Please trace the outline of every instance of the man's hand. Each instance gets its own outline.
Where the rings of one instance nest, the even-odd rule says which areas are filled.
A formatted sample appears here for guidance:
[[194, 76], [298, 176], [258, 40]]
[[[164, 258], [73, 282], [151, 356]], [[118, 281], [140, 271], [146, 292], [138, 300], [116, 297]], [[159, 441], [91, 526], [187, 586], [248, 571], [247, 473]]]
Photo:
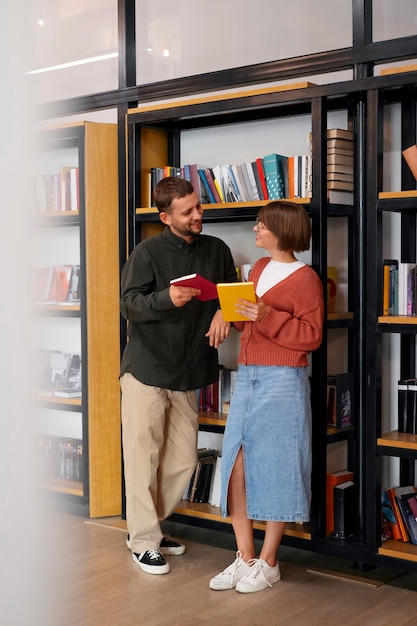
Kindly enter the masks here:
[[169, 290], [169, 294], [171, 299], [173, 303], [176, 307], [182, 307], [194, 297], [200, 295], [201, 295], [201, 290], [196, 288], [186, 287], [171, 285]]
[[209, 338], [209, 344], [217, 349], [222, 342], [229, 336], [230, 330], [230, 323], [224, 321], [221, 311], [222, 310], [218, 310], [215, 314], [210, 325], [209, 331], [204, 335]]

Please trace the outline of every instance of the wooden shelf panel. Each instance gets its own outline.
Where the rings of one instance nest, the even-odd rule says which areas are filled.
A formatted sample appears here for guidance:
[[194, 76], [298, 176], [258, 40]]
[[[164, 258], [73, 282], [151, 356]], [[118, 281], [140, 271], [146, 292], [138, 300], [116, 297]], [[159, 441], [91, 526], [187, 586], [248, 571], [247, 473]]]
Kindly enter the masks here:
[[77, 482], [68, 480], [58, 479], [52, 479], [52, 478], [40, 484], [40, 487], [45, 490], [57, 492], [64, 494], [73, 495], [83, 497], [83, 485], [81, 482]]
[[410, 434], [406, 433], [402, 433], [395, 430], [383, 434], [380, 438], [377, 439], [377, 445], [381, 446], [404, 449], [409, 450], [413, 450], [417, 452], [417, 435]]
[[225, 427], [226, 425], [227, 416], [225, 414], [212, 412], [200, 411], [199, 414], [199, 424], [204, 425], [220, 426]]
[[36, 396], [36, 403], [38, 404], [40, 403], [44, 405], [51, 405], [58, 405], [64, 407], [66, 406], [77, 407], [81, 410], [82, 402], [82, 397], [72, 398], [65, 398], [40, 394], [40, 395]]
[[381, 192], [378, 194], [378, 198], [381, 199], [391, 199], [412, 198], [416, 198], [417, 200], [417, 190], [407, 190], [405, 191], [399, 191]]
[[[387, 316], [378, 316], [378, 323], [383, 324], [394, 324], [413, 325], [417, 325], [417, 315], [410, 316], [400, 315], [391, 315]], [[416, 330], [417, 332], [417, 327]]]
[[417, 562], [417, 546], [409, 543], [405, 543], [401, 541], [387, 540], [382, 545], [378, 550], [378, 554], [398, 559], [406, 560], [410, 561]]
[[[178, 514], [196, 518], [229, 524], [231, 523], [230, 518], [222, 518], [220, 508], [211, 506], [210, 504], [204, 503], [196, 503], [185, 501], [181, 501], [175, 512]], [[285, 533], [286, 535], [300, 538], [310, 540], [311, 536], [310, 527], [306, 525], [292, 523], [287, 525]], [[265, 531], [265, 522], [254, 522], [254, 529]]]
[[[204, 210], [235, 209], [244, 207], [251, 208], [257, 207], [261, 208], [265, 205], [266, 201], [248, 201], [243, 203], [241, 202], [231, 202], [217, 203], [203, 204], [202, 206]], [[158, 209], [155, 207], [142, 207], [140, 208], [136, 208], [136, 215], [158, 214]], [[288, 198], [284, 200], [293, 202], [299, 204], [307, 204], [311, 203], [311, 198]]]

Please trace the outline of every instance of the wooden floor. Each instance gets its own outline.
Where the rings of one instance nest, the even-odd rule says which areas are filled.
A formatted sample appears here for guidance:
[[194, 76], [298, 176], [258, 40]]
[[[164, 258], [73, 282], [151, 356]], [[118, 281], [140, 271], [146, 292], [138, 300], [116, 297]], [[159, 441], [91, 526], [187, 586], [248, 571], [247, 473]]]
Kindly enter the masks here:
[[234, 540], [232, 534], [204, 530], [170, 522], [164, 523], [164, 530], [185, 542], [188, 551], [182, 556], [168, 557], [171, 567], [171, 574], [158, 576], [143, 573], [133, 562], [125, 544], [126, 533], [124, 520], [90, 520], [67, 512], [52, 510], [49, 516], [48, 554], [46, 554], [47, 615], [41, 626], [136, 626], [197, 626], [201, 625], [228, 626], [286, 625], [291, 626], [355, 625], [360, 626], [415, 625], [417, 621], [417, 575], [406, 575], [388, 570], [377, 570], [350, 581], [348, 572], [345, 577], [324, 575], [316, 572], [315, 568], [326, 570], [339, 562], [282, 546], [279, 552], [282, 580], [270, 589], [252, 594], [240, 594], [233, 590], [220, 592], [209, 590], [209, 579], [234, 560]]

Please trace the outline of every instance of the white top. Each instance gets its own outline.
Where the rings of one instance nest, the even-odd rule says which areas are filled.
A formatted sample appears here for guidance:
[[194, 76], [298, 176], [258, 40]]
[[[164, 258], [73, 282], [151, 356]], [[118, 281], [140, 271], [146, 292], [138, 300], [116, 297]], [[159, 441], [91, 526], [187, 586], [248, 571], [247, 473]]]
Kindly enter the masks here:
[[305, 265], [305, 263], [299, 260], [297, 260], [291, 263], [278, 262], [271, 259], [262, 272], [259, 279], [256, 290], [256, 295], [261, 298], [269, 289], [287, 277], [295, 271]]

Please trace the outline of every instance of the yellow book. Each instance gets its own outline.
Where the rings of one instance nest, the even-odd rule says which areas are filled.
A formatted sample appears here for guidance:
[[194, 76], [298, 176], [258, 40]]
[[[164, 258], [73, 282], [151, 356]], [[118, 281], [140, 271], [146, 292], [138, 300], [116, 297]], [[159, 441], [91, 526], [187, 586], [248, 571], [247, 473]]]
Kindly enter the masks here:
[[217, 289], [220, 305], [224, 320], [229, 322], [236, 321], [247, 321], [248, 318], [236, 312], [236, 304], [239, 299], [247, 300], [251, 302], [256, 302], [254, 283], [249, 281], [247, 282], [225, 283], [217, 283]]

